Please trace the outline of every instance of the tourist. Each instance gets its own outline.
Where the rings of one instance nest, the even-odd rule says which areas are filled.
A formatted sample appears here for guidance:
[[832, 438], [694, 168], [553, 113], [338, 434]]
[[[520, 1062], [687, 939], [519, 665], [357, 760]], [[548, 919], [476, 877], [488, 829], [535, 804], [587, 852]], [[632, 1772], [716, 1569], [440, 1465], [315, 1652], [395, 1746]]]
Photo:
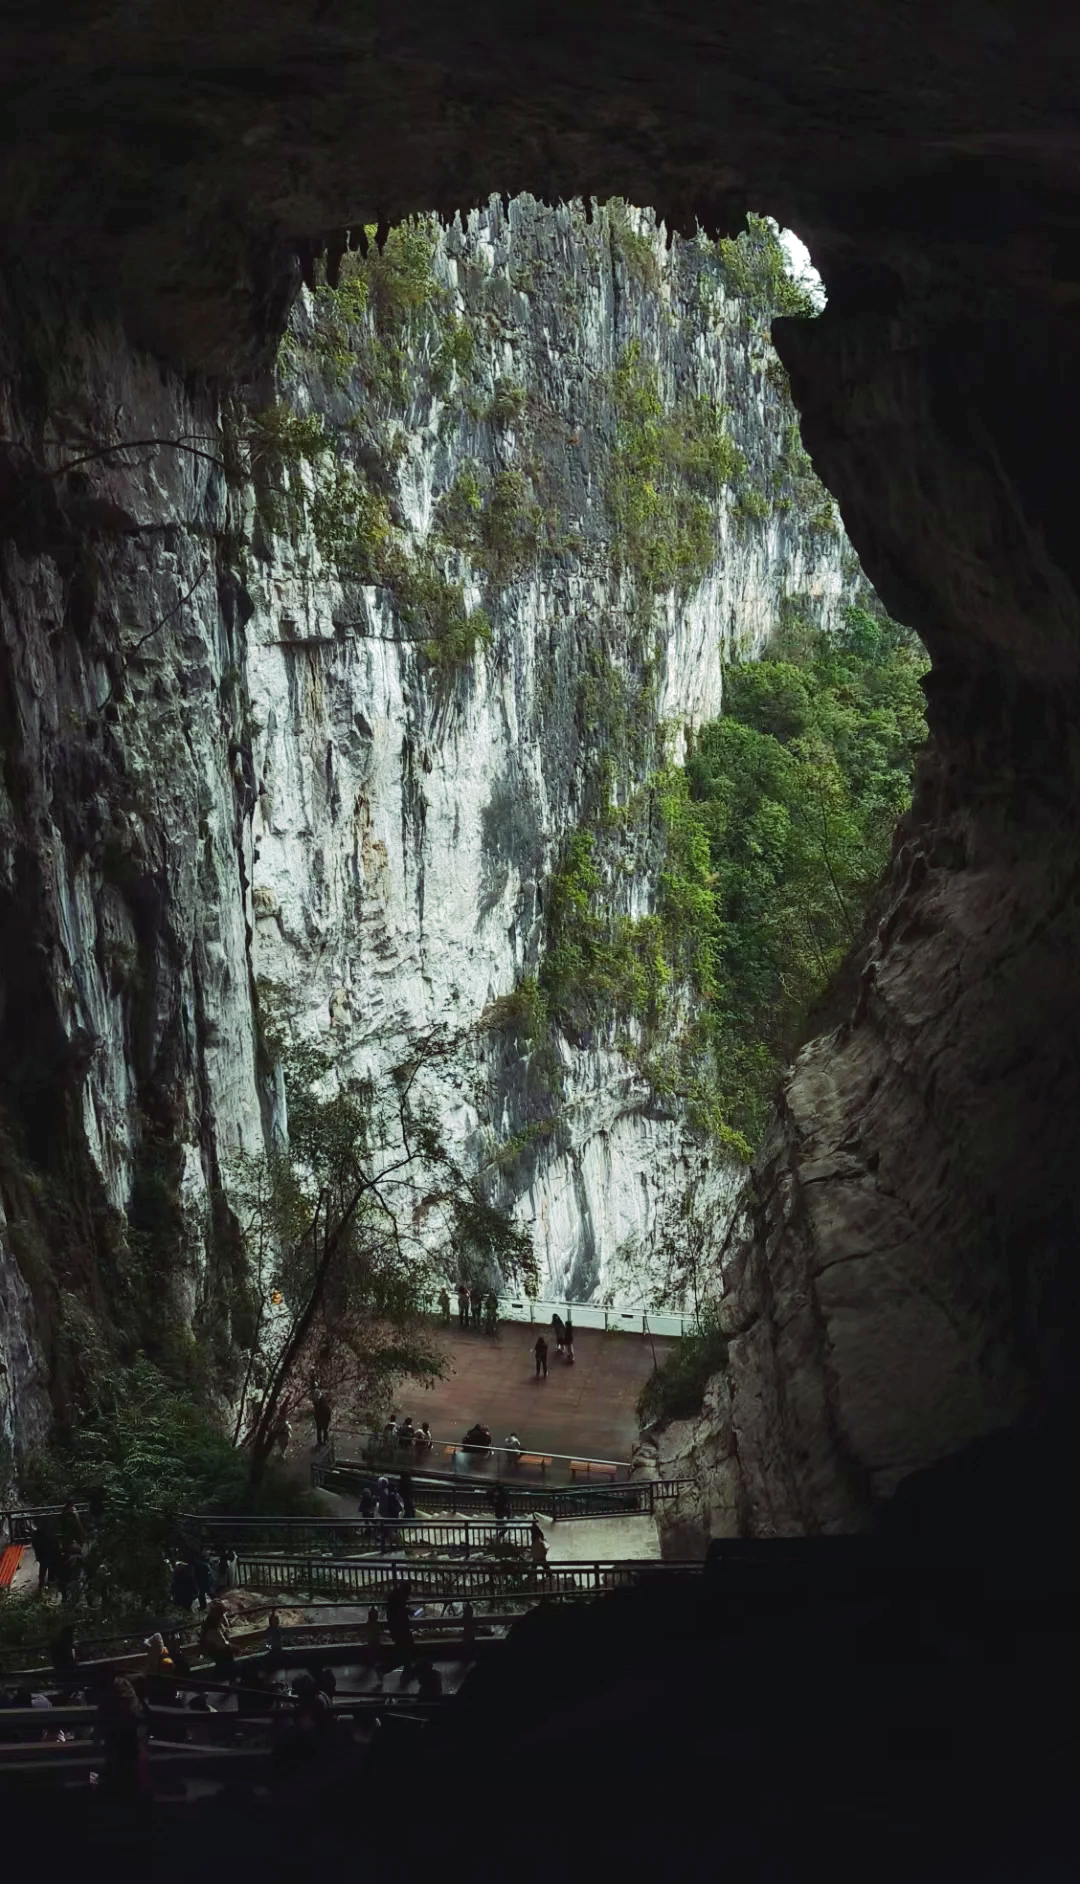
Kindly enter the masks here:
[[573, 1364], [574, 1360], [573, 1346], [574, 1342], [574, 1332], [571, 1320], [568, 1314], [563, 1333], [564, 1357], [569, 1364]]
[[406, 1416], [397, 1429], [396, 1435], [398, 1444], [412, 1446], [414, 1436], [413, 1422], [410, 1416]]
[[290, 1421], [283, 1414], [274, 1431], [273, 1441], [280, 1457], [285, 1458], [291, 1441], [292, 1430]]
[[63, 1675], [75, 1668], [77, 1661], [75, 1646], [75, 1626], [69, 1623], [62, 1627], [51, 1644], [50, 1655], [53, 1667], [57, 1674]]
[[189, 1613], [198, 1599], [199, 1592], [194, 1567], [190, 1561], [185, 1560], [175, 1564], [170, 1591], [170, 1601], [177, 1607]]
[[63, 1506], [58, 1522], [57, 1531], [60, 1543], [65, 1550], [84, 1549], [88, 1540], [85, 1527], [73, 1501], [69, 1498]]
[[561, 1355], [564, 1345], [564, 1322], [557, 1312], [552, 1315], [552, 1326], [555, 1336], [557, 1353]]
[[275, 1664], [282, 1648], [283, 1632], [278, 1611], [274, 1607], [269, 1614], [266, 1629], [266, 1637], [267, 1649]]
[[534, 1565], [542, 1566], [546, 1563], [548, 1548], [543, 1531], [534, 1513], [531, 1521], [530, 1536], [530, 1552]]
[[490, 1430], [478, 1421], [465, 1434], [462, 1444], [463, 1449], [468, 1452], [484, 1452], [490, 1448], [491, 1440]]
[[149, 1791], [149, 1779], [146, 1748], [146, 1727], [144, 1710], [131, 1682], [122, 1676], [114, 1676], [102, 1689], [99, 1701], [99, 1728], [104, 1747], [105, 1763], [104, 1785], [107, 1790], [128, 1797]]
[[376, 1499], [379, 1517], [384, 1519], [390, 1517], [390, 1506], [391, 1490], [388, 1477], [384, 1475], [378, 1479]]
[[372, 1651], [378, 1650], [382, 1641], [382, 1627], [377, 1607], [373, 1605], [369, 1607], [365, 1628], [365, 1632], [368, 1645]]
[[494, 1508], [497, 1525], [497, 1537], [500, 1541], [505, 1535], [507, 1525], [512, 1509], [511, 1499], [504, 1485], [500, 1482], [494, 1487]]
[[316, 1445], [321, 1447], [328, 1444], [332, 1412], [331, 1402], [325, 1392], [320, 1392], [315, 1399], [314, 1406], [316, 1437]]
[[230, 1544], [219, 1555], [216, 1566], [218, 1590], [230, 1590], [236, 1586], [238, 1578], [238, 1557], [235, 1547]]
[[484, 1303], [484, 1332], [493, 1335], [497, 1333], [498, 1325], [498, 1301], [494, 1292], [489, 1292]]
[[467, 1330], [469, 1323], [470, 1301], [469, 1293], [465, 1285], [460, 1285], [457, 1292], [459, 1316], [459, 1325], [462, 1330]]
[[415, 1520], [416, 1514], [413, 1496], [411, 1475], [407, 1472], [402, 1472], [399, 1479], [399, 1490], [402, 1502], [404, 1519], [410, 1522]]
[[504, 1437], [504, 1447], [509, 1462], [516, 1467], [520, 1462], [522, 1450], [522, 1443], [516, 1433], [512, 1432]]
[[410, 1675], [402, 1675], [401, 1683], [417, 1681], [417, 1698], [421, 1701], [439, 1701], [443, 1695], [443, 1680], [434, 1662], [417, 1662]]
[[433, 1446], [433, 1441], [428, 1422], [424, 1421], [414, 1436], [414, 1443], [418, 1452], [423, 1452], [431, 1450]]
[[310, 1674], [302, 1674], [294, 1684], [293, 1691], [297, 1704], [295, 1727], [297, 1738], [293, 1743], [297, 1750], [305, 1750], [323, 1743], [332, 1737], [336, 1725], [330, 1699], [318, 1686]]
[[358, 1511], [361, 1518], [368, 1522], [374, 1518], [377, 1508], [375, 1495], [370, 1485], [366, 1484], [363, 1488], [358, 1506]]
[[60, 1546], [60, 1562], [54, 1573], [55, 1580], [60, 1591], [62, 1602], [66, 1603], [74, 1593], [84, 1567], [82, 1547], [77, 1544]]
[[394, 1584], [386, 1603], [387, 1625], [391, 1640], [396, 1650], [402, 1653], [406, 1668], [411, 1661], [415, 1648], [409, 1611], [410, 1581]]
[[384, 1448], [389, 1448], [394, 1445], [396, 1438], [398, 1416], [396, 1412], [390, 1414], [382, 1432], [382, 1443]]
[[327, 1664], [319, 1672], [315, 1679], [316, 1690], [323, 1694], [332, 1703], [336, 1694], [337, 1685], [335, 1672], [332, 1666]]
[[195, 1577], [200, 1610], [206, 1611], [209, 1598], [214, 1594], [214, 1577], [212, 1567], [205, 1548], [200, 1547], [192, 1559], [192, 1566]]
[[444, 1326], [449, 1326], [451, 1313], [451, 1306], [449, 1294], [444, 1284], [438, 1295], [438, 1304], [442, 1321]]
[[469, 1651], [475, 1646], [476, 1634], [475, 1612], [472, 1601], [467, 1599], [463, 1605], [462, 1618], [462, 1636], [465, 1649]]
[[219, 1598], [210, 1603], [199, 1637], [201, 1651], [211, 1660], [216, 1671], [231, 1676], [235, 1671], [236, 1650], [231, 1640], [228, 1618], [224, 1603]]
[[63, 1562], [62, 1553], [57, 1539], [44, 1524], [37, 1524], [32, 1528], [30, 1541], [38, 1566], [38, 1593], [42, 1593], [50, 1580], [60, 1581]]
[[175, 1633], [164, 1638], [167, 1654], [172, 1663], [177, 1678], [182, 1679], [190, 1676], [192, 1671], [189, 1658], [180, 1647]]
[[536, 1379], [542, 1375], [546, 1380], [548, 1368], [548, 1345], [542, 1333], [538, 1337], [534, 1347]]

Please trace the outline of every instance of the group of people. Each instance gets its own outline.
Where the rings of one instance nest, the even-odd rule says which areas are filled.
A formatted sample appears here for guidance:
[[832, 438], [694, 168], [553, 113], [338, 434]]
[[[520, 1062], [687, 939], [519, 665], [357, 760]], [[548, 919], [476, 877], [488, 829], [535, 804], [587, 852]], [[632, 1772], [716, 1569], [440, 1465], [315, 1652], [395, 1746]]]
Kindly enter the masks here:
[[399, 1447], [410, 1447], [419, 1455], [429, 1451], [434, 1443], [427, 1420], [415, 1427], [411, 1416], [399, 1417], [398, 1412], [392, 1412], [382, 1431], [382, 1442], [384, 1449]]
[[[467, 1330], [471, 1327], [489, 1334], [496, 1334], [498, 1327], [498, 1300], [493, 1291], [485, 1291], [478, 1287], [460, 1284], [457, 1289], [459, 1325], [462, 1330]], [[438, 1299], [443, 1323], [448, 1326], [451, 1318], [450, 1296], [444, 1284]]]
[[[361, 1493], [358, 1509], [361, 1518], [374, 1524], [374, 1520], [382, 1520], [384, 1525], [415, 1521], [416, 1513], [411, 1474], [402, 1472], [395, 1487], [385, 1474], [379, 1477], [375, 1486], [365, 1485]], [[397, 1532], [387, 1533], [384, 1528], [381, 1541], [394, 1542]]]
[[[490, 1428], [482, 1422], [478, 1421], [463, 1435], [462, 1450], [473, 1453], [480, 1453], [490, 1457], [494, 1456], [495, 1448]], [[509, 1432], [504, 1438], [502, 1449], [506, 1454], [509, 1462], [516, 1465], [520, 1460], [522, 1452], [522, 1443], [516, 1432]]]
[[226, 1545], [213, 1561], [204, 1546], [187, 1552], [183, 1557], [171, 1563], [170, 1602], [190, 1614], [196, 1603], [201, 1611], [207, 1611], [210, 1599], [222, 1591], [236, 1587], [238, 1554], [232, 1545]]
[[48, 1587], [58, 1589], [62, 1601], [67, 1601], [76, 1588], [88, 1565], [89, 1537], [82, 1518], [73, 1501], [67, 1500], [55, 1521], [44, 1518], [36, 1523], [31, 1532], [30, 1543], [38, 1566], [38, 1590], [40, 1595]]
[[[568, 1364], [574, 1364], [574, 1330], [569, 1315], [565, 1321], [556, 1312], [552, 1318], [552, 1327], [555, 1339], [557, 1354], [563, 1357]], [[547, 1377], [548, 1367], [549, 1345], [542, 1332], [534, 1344], [535, 1378]]]

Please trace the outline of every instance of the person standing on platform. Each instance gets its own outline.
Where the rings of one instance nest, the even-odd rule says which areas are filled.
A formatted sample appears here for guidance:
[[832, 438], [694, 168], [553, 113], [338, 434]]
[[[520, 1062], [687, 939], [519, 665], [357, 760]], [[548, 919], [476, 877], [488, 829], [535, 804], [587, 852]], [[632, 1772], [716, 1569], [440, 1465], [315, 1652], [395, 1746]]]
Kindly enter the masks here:
[[458, 1295], [459, 1327], [464, 1331], [468, 1329], [469, 1322], [470, 1302], [469, 1292], [464, 1285], [459, 1285]]
[[552, 1315], [552, 1326], [555, 1338], [557, 1354], [561, 1355], [564, 1347], [564, 1322], [557, 1312]]
[[548, 1345], [542, 1333], [537, 1339], [534, 1348], [536, 1378], [540, 1378], [541, 1374], [547, 1379], [548, 1357]]
[[565, 1359], [570, 1364], [574, 1364], [574, 1353], [573, 1349], [574, 1339], [574, 1330], [568, 1314], [563, 1333], [563, 1343]]
[[450, 1298], [445, 1283], [438, 1294], [438, 1303], [441, 1319], [444, 1326], [449, 1326], [451, 1313]]

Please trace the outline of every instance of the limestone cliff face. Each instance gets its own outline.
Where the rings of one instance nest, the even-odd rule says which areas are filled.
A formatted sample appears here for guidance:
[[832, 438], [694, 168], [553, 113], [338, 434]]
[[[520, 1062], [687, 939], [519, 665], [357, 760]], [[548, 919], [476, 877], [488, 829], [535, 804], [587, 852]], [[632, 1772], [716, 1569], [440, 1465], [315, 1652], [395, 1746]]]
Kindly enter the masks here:
[[[432, 553], [472, 610], [483, 603], [492, 633], [466, 660], [434, 662], [409, 635], [392, 590], [344, 577], [310, 523], [320, 469], [296, 464], [291, 526], [269, 520], [256, 486], [228, 477], [220, 411], [105, 330], [83, 330], [47, 309], [10, 306], [3, 390], [3, 844], [5, 1212], [0, 1421], [9, 1440], [34, 1439], [96, 1314], [154, 1350], [176, 1326], [211, 1344], [227, 1379], [235, 1256], [218, 1193], [234, 1151], [257, 1151], [278, 1101], [259, 1028], [331, 1041], [343, 1069], [382, 1074], [430, 1024], [470, 1029], [537, 967], [543, 949], [545, 880], [565, 838], [587, 817], [587, 786], [605, 755], [616, 799], [720, 705], [723, 656], [757, 652], [789, 593], [809, 599], [827, 621], [854, 579], [851, 551], [828, 513], [812, 531], [790, 504], [739, 504], [740, 491], [777, 489], [791, 411], [759, 314], [726, 291], [712, 251], [664, 239], [649, 217], [544, 210], [529, 199], [492, 205], [440, 235], [430, 258], [441, 317], [420, 331], [391, 397], [365, 387], [360, 362], [320, 354], [318, 293], [297, 305], [277, 392], [292, 413], [350, 429], [408, 548]], [[539, 1082], [527, 1054], [483, 1027], [435, 1095], [451, 1142], [534, 1231], [543, 1287], [579, 1300], [611, 1287], [619, 1250], [647, 1251], [659, 1214], [694, 1171], [726, 1214], [740, 1175], [695, 1145], [613, 1036], [557, 1040], [558, 1081]], [[713, 548], [689, 584], [651, 598], [643, 642], [641, 600], [616, 541], [608, 490], [619, 422], [611, 386], [632, 342], [666, 409], [690, 398], [721, 408], [744, 469], [715, 505]], [[438, 536], [439, 505], [466, 471], [488, 489], [507, 475], [528, 493], [540, 545], [497, 577]], [[634, 694], [633, 740], [583, 710], [582, 681], [599, 676], [600, 703], [620, 687]], [[647, 913], [655, 893], [655, 852], [624, 872], [616, 894], [627, 913]], [[439, 341], [469, 325], [468, 368], [432, 373]], [[54, 321], [48, 388], [34, 379], [33, 334]]]

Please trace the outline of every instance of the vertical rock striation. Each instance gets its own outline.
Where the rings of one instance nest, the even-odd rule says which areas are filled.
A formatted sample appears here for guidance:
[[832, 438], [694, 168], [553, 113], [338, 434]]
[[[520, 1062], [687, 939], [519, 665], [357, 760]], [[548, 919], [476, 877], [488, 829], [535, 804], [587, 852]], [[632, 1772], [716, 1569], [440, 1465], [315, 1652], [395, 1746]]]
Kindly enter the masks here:
[[[547, 879], [569, 837], [621, 802], [720, 705], [723, 658], [757, 653], [791, 595], [830, 620], [859, 574], [829, 501], [794, 465], [787, 386], [766, 336], [767, 310], [732, 292], [711, 246], [665, 239], [650, 217], [617, 206], [594, 217], [521, 198], [475, 212], [433, 238], [426, 261], [435, 299], [394, 337], [367, 303], [343, 333], [326, 324], [331, 289], [306, 291], [296, 309], [274, 389], [240, 415], [131, 350], [118, 329], [80, 327], [57, 297], [24, 289], [4, 306], [0, 422], [1, 933], [0, 1133], [0, 1436], [23, 1447], [44, 1430], [49, 1395], [61, 1407], [94, 1330], [163, 1356], [200, 1342], [228, 1394], [239, 1274], [223, 1194], [233, 1153], [258, 1150], [277, 1103], [266, 1040], [275, 1032], [330, 1040], [344, 1069], [380, 1075], [432, 1023], [472, 1031], [470, 1045], [435, 1092], [449, 1137], [500, 1198], [533, 1225], [545, 1288], [579, 1299], [615, 1286], [620, 1251], [646, 1252], [664, 1204], [705, 1164], [715, 1197], [730, 1210], [739, 1172], [713, 1160], [651, 1089], [630, 1031], [553, 1032], [541, 1056], [498, 1020], [543, 963]], [[667, 415], [721, 411], [734, 456], [690, 573], [644, 583], [611, 493], [626, 423], [616, 387], [630, 368]], [[273, 492], [234, 441], [258, 406], [344, 439], [349, 489], [377, 497], [417, 588], [417, 570], [485, 631], [451, 657], [394, 584], [344, 567], [326, 528], [327, 457], [293, 455]], [[629, 916], [656, 907], [656, 844], [631, 854], [612, 895]]]

